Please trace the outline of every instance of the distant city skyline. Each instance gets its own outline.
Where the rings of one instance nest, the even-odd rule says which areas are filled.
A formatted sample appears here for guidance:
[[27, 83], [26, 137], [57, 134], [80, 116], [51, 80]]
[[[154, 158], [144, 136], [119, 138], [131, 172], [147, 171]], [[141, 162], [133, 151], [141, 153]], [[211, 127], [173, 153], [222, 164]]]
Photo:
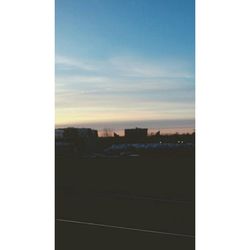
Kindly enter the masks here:
[[55, 71], [56, 127], [71, 126], [91, 127], [99, 129], [109, 127], [115, 129], [138, 126], [155, 128], [174, 127], [178, 128], [193, 127], [195, 118], [194, 109], [195, 102], [194, 55], [195, 42], [194, 37], [194, 0], [134, 0], [104, 0], [75, 1], [56, 0], [56, 53], [55, 60], [56, 66]]
[[[148, 128], [149, 132], [149, 134], [158, 132], [159, 131], [163, 134], [168, 134], [181, 133], [179, 134], [188, 133], [193, 133], [195, 130], [195, 124], [194, 120], [170, 120], [162, 121], [164, 120], [161, 120], [157, 121], [144, 121], [116, 122], [94, 123], [80, 123], [64, 124], [56, 125], [56, 128], [65, 128], [69, 127], [82, 128], [89, 128], [98, 130], [99, 137], [106, 133], [106, 130], [110, 131], [110, 132], [119, 134], [121, 136], [125, 135], [124, 134], [124, 130], [127, 128], [137, 128], [135, 127], [144, 128]], [[157, 127], [154, 125], [157, 124]]]

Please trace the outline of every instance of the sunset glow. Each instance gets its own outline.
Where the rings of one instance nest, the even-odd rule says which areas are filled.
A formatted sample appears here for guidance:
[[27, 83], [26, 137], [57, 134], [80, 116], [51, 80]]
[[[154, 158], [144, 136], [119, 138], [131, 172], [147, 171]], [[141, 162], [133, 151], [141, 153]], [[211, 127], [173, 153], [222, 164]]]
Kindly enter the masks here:
[[61, 1], [57, 3], [56, 14], [56, 84], [55, 88], [56, 96], [56, 126], [86, 126], [93, 125], [101, 130], [105, 124], [118, 123], [120, 128], [126, 125], [136, 126], [138, 123], [151, 122], [153, 127], [167, 128], [173, 126], [174, 119], [178, 128], [178, 122], [182, 120], [182, 126], [187, 127], [191, 124], [184, 124], [186, 120], [191, 121], [194, 127], [194, 8], [190, 1], [156, 1], [157, 5], [154, 1], [109, 1]]

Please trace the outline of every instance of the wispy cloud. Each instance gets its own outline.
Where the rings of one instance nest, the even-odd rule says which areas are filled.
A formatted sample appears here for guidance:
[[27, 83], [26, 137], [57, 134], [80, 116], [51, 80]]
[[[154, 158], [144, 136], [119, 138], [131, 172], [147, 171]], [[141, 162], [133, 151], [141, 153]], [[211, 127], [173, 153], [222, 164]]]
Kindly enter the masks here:
[[64, 70], [70, 70], [75, 68], [78, 69], [85, 71], [92, 71], [96, 69], [92, 66], [94, 65], [90, 65], [85, 62], [84, 62], [74, 59], [68, 57], [57, 55], [56, 54], [55, 61], [56, 67], [58, 67]]
[[173, 62], [173, 60], [166, 61], [160, 62], [154, 62], [139, 58], [135, 57], [122, 56], [109, 58], [105, 60], [94, 61], [90, 61], [78, 60], [59, 55], [57, 55], [55, 60], [57, 69], [60, 69], [60, 67], [64, 70], [66, 69], [71, 70], [75, 69], [82, 70], [82, 73], [87, 73], [84, 71], [88, 71], [94, 74], [99, 74], [113, 76], [131, 77], [135, 77], [164, 78], [193, 78], [194, 76], [192, 71], [187, 69], [185, 62]]
[[173, 64], [172, 60], [160, 62], [149, 61], [144, 59], [133, 57], [113, 57], [108, 61], [113, 69], [118, 71], [121, 75], [126, 76], [132, 77], [161, 78], [189, 78], [193, 77], [191, 72], [184, 68], [183, 62], [178, 62]]
[[194, 118], [194, 78], [193, 73], [184, 63], [176, 62], [175, 63], [166, 61], [160, 63], [131, 57], [115, 57], [100, 61], [88, 61], [78, 60], [61, 56], [56, 56], [56, 115], [57, 123], [61, 123], [69, 120], [77, 122], [86, 121], [107, 121], [111, 120], [115, 121], [133, 119], [153, 119], [190, 118]]

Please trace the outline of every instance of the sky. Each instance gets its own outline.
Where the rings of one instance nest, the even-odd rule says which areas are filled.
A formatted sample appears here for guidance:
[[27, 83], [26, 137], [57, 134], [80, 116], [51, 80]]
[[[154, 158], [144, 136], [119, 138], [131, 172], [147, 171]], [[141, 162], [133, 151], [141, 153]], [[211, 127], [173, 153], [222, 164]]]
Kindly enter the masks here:
[[55, 37], [56, 41], [55, 56], [55, 97], [56, 127], [71, 126], [91, 127], [101, 129], [106, 127], [117, 128], [141, 126], [150, 126], [154, 128], [181, 127], [194, 127], [195, 81], [194, 75], [195, 65], [194, 0], [60, 0], [56, 0], [56, 9], [55, 18], [56, 30]]

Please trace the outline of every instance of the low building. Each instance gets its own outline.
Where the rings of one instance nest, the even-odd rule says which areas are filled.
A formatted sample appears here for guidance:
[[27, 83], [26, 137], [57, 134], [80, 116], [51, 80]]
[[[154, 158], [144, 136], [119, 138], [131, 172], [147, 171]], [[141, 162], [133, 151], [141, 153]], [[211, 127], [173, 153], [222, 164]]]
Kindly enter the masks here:
[[147, 137], [148, 129], [146, 128], [136, 128], [132, 129], [125, 129], [125, 137], [128, 139], [143, 139]]
[[98, 137], [98, 133], [97, 130], [95, 130], [88, 128], [80, 128], [79, 130], [78, 128], [79, 136], [82, 138], [96, 138]]
[[67, 127], [69, 128], [60, 129], [56, 129], [55, 131], [55, 135], [56, 139], [73, 139], [90, 138], [96, 138], [98, 137], [98, 133], [97, 130], [95, 130], [88, 128], [79, 128]]
[[79, 153], [87, 153], [95, 150], [97, 143], [98, 134], [97, 130], [93, 130], [89, 128], [79, 128], [67, 127], [69, 128], [60, 129], [56, 129], [55, 132], [56, 154]]

